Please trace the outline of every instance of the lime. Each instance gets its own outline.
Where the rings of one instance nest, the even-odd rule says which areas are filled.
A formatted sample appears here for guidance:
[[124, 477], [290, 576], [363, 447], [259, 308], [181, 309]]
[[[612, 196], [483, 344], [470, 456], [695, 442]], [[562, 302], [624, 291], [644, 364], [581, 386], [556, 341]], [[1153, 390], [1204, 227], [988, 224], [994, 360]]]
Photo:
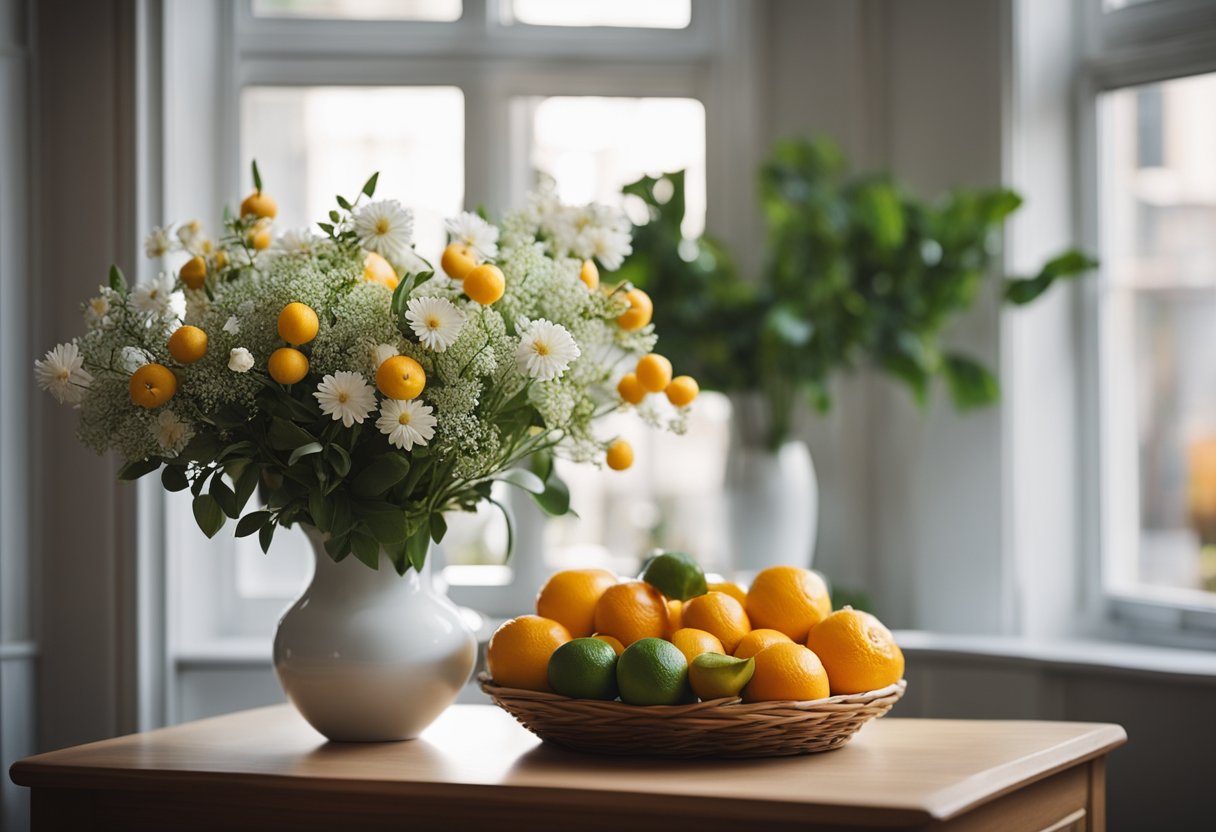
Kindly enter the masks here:
[[737, 697], [753, 676], [755, 669], [755, 658], [742, 659], [715, 653], [706, 652], [696, 657], [689, 668], [688, 676], [692, 689], [701, 700], [709, 700], [730, 697]]
[[618, 658], [612, 646], [601, 640], [590, 638], [578, 638], [561, 645], [550, 657], [548, 667], [548, 678], [550, 686], [556, 693], [573, 698], [611, 700], [617, 697], [616, 667]]
[[635, 705], [672, 705], [691, 701], [691, 691], [688, 686], [688, 663], [683, 653], [670, 642], [657, 638], [650, 637], [638, 640], [624, 650], [617, 663], [617, 679], [622, 701]]
[[658, 552], [649, 559], [640, 577], [644, 581], [653, 586], [669, 599], [683, 601], [707, 593], [707, 585], [703, 570], [695, 560], [685, 553], [677, 552]]

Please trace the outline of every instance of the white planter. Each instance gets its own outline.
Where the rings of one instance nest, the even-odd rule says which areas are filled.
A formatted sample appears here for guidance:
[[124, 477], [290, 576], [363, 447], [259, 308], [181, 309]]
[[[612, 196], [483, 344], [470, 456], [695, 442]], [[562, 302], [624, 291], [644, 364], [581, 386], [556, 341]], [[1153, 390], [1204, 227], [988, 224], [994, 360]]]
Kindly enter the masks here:
[[372, 570], [352, 556], [336, 564], [324, 550], [323, 540], [317, 530], [304, 527], [314, 550], [316, 569], [310, 585], [281, 618], [274, 641], [274, 666], [288, 699], [314, 728], [331, 740], [359, 742], [413, 739], [452, 703], [471, 675], [476, 657], [476, 641], [453, 604], [431, 590], [430, 581], [412, 570], [400, 577], [382, 552], [379, 570]]

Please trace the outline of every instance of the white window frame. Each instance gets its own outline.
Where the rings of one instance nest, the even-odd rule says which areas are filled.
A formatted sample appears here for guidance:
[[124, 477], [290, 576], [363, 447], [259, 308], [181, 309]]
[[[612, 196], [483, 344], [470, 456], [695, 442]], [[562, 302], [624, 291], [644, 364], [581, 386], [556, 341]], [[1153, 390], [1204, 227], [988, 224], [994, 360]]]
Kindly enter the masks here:
[[[1085, 59], [1077, 85], [1077, 153], [1082, 239], [1089, 250], [1101, 254], [1101, 195], [1099, 145], [1099, 99], [1103, 93], [1128, 87], [1216, 71], [1216, 0], [1153, 0], [1115, 10], [1104, 10], [1103, 0], [1084, 0], [1083, 42]], [[1126, 592], [1111, 584], [1109, 553], [1118, 520], [1108, 463], [1114, 441], [1103, 411], [1110, 384], [1110, 352], [1103, 347], [1112, 335], [1105, 295], [1109, 284], [1100, 267], [1098, 279], [1084, 286], [1082, 347], [1083, 419], [1082, 443], [1083, 469], [1088, 475], [1084, 514], [1086, 596], [1099, 615], [1092, 625], [1111, 636], [1131, 640], [1204, 647], [1216, 646], [1216, 604], [1198, 603], [1170, 590]]]
[[[465, 203], [500, 212], [517, 200], [526, 177], [528, 149], [512, 119], [511, 100], [518, 96], [586, 95], [636, 97], [686, 97], [700, 99], [706, 107], [707, 191], [714, 195], [708, 206], [707, 226], [739, 251], [755, 250], [757, 238], [752, 173], [760, 152], [756, 71], [758, 20], [753, 4], [718, 0], [696, 0], [686, 29], [584, 28], [505, 24], [501, 0], [465, 0], [462, 18], [454, 22], [366, 21], [256, 17], [250, 0], [211, 4], [167, 4], [165, 18], [165, 218], [184, 212], [219, 217], [222, 205], [247, 186], [246, 160], [240, 158], [240, 91], [247, 86], [439, 85], [460, 87], [465, 97]], [[175, 593], [185, 592], [179, 559], [169, 556], [165, 582], [168, 633], [164, 713], [170, 723], [183, 718], [177, 703], [193, 696], [179, 686], [182, 668], [256, 666], [261, 673], [269, 664], [269, 637], [254, 645], [249, 638], [184, 639], [174, 622]], [[210, 543], [194, 529], [188, 506], [176, 496], [146, 488], [140, 506], [146, 516], [165, 517], [164, 550], [196, 545], [215, 560], [210, 576], [188, 592], [219, 610], [227, 604], [218, 594], [231, 593], [235, 551], [230, 524]], [[516, 587], [469, 587], [457, 601], [502, 610], [530, 602], [544, 564], [528, 564], [517, 550]], [[536, 523], [521, 517], [520, 549], [541, 532]]]

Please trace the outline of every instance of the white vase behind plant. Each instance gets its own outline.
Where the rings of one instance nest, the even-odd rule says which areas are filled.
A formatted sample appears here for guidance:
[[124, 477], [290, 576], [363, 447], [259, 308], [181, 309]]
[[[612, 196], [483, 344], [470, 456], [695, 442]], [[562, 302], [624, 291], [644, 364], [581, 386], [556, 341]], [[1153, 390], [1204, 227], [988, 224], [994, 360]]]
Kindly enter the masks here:
[[283, 614], [274, 639], [274, 666], [288, 699], [314, 728], [331, 740], [359, 742], [413, 739], [451, 704], [471, 675], [476, 657], [476, 641], [453, 603], [432, 591], [429, 580], [412, 570], [400, 577], [382, 552], [378, 570], [372, 570], [352, 555], [337, 564], [326, 553], [321, 535], [314, 529], [304, 527], [315, 553], [316, 571], [304, 594]]

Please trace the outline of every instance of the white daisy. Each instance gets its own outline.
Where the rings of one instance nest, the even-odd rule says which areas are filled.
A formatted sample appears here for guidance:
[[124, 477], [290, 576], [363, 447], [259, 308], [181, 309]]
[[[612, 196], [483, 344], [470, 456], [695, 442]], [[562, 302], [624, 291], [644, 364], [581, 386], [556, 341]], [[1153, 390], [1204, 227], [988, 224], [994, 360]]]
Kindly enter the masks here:
[[104, 324], [108, 322], [108, 316], [110, 309], [110, 302], [108, 297], [104, 293], [89, 300], [85, 307], [84, 313], [86, 322], [90, 324], [99, 323]]
[[418, 297], [410, 300], [407, 307], [406, 319], [414, 333], [426, 347], [437, 352], [443, 352], [456, 341], [463, 327], [466, 318], [465, 313], [454, 305], [449, 299], [433, 297]]
[[241, 347], [230, 349], [228, 368], [232, 371], [240, 373], [248, 372], [253, 367], [255, 362], [253, 356], [247, 348]]
[[172, 411], [164, 410], [159, 415], [153, 427], [154, 433], [161, 448], [166, 451], [168, 456], [177, 456], [194, 435], [194, 431], [190, 424], [180, 418]]
[[192, 250], [196, 243], [201, 241], [202, 228], [201, 223], [197, 220], [193, 220], [178, 227], [176, 235], [182, 246], [188, 250]]
[[582, 352], [568, 331], [561, 325], [541, 319], [529, 323], [521, 333], [521, 340], [516, 352], [516, 361], [520, 370], [535, 379], [542, 381], [558, 379]]
[[130, 299], [131, 305], [136, 311], [150, 315], [164, 316], [171, 315], [181, 319], [185, 313], [185, 298], [183, 293], [173, 291], [175, 279], [171, 273], [162, 273], [154, 279], [140, 284], [131, 292]]
[[287, 230], [274, 241], [274, 249], [283, 254], [313, 254], [316, 244], [322, 239], [306, 227]]
[[462, 243], [471, 247], [484, 259], [495, 259], [498, 254], [499, 229], [474, 213], [467, 211], [445, 221], [445, 227], [454, 242]]
[[38, 385], [52, 394], [59, 403], [78, 404], [83, 398], [85, 391], [93, 381], [93, 377], [83, 367], [83, 357], [75, 343], [70, 342], [59, 345], [48, 351], [43, 359], [35, 361], [35, 374]]
[[240, 333], [240, 324], [238, 318], [235, 316], [229, 316], [222, 328], [224, 332], [235, 336]]
[[415, 445], [426, 445], [435, 433], [436, 418], [432, 415], [433, 409], [416, 399], [406, 401], [387, 399], [382, 402], [376, 425], [379, 430], [388, 437], [388, 441], [394, 446], [409, 452]]
[[588, 256], [594, 256], [609, 271], [617, 271], [625, 259], [632, 251], [630, 234], [605, 227], [599, 226], [588, 229], [585, 233], [585, 237], [590, 246]]
[[169, 234], [169, 228], [167, 227], [154, 227], [145, 239], [144, 246], [146, 256], [150, 258], [155, 258], [163, 256], [172, 249], [172, 241]]
[[341, 420], [348, 429], [356, 422], [361, 424], [375, 407], [375, 398], [374, 389], [369, 385], [361, 374], [347, 371], [340, 371], [324, 377], [313, 395], [317, 398], [323, 413], [331, 416], [336, 421]]
[[395, 200], [381, 200], [371, 202], [357, 210], [353, 217], [353, 228], [363, 248], [380, 254], [392, 262], [401, 261], [409, 250], [412, 239], [413, 223], [412, 213]]
[[391, 344], [381, 343], [372, 348], [372, 361], [373, 369], [378, 369], [381, 364], [389, 358], [399, 354], [398, 348]]

